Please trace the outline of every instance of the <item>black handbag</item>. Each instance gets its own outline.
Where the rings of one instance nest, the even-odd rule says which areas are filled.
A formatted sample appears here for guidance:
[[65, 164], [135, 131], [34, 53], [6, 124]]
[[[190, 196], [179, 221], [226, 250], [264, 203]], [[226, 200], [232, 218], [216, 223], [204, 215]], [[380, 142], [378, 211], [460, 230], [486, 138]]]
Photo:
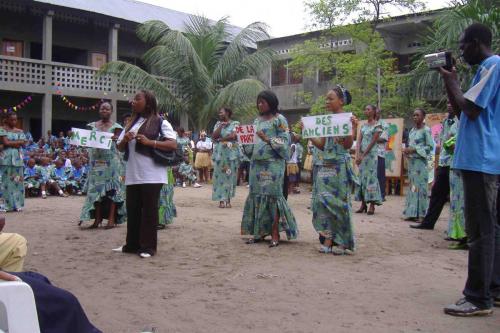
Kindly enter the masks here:
[[[183, 160], [183, 152], [181, 147], [177, 146], [176, 150], [168, 151], [164, 151], [157, 148], [152, 148], [152, 156], [155, 163], [159, 165], [166, 166], [176, 166], [180, 164]], [[164, 119], [161, 119], [159, 129], [158, 137], [157, 141], [165, 141], [166, 139], [162, 135], [161, 127]]]

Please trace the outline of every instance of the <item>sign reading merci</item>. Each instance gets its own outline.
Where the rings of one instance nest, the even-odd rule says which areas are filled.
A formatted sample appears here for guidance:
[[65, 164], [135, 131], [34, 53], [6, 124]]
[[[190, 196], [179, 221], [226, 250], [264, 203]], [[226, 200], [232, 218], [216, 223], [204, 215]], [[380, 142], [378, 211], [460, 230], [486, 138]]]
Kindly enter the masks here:
[[341, 113], [339, 114], [331, 114], [325, 115], [304, 117], [302, 118], [303, 128], [302, 134], [303, 138], [327, 137], [346, 136], [350, 135], [352, 131], [352, 125], [351, 121], [352, 113]]
[[237, 139], [240, 144], [255, 144], [256, 142], [255, 126], [253, 125], [238, 125], [240, 126], [236, 126], [236, 129]]
[[72, 135], [70, 139], [70, 144], [73, 145], [88, 147], [104, 149], [110, 149], [112, 141], [113, 133], [103, 132], [96, 131], [76, 128], [72, 128]]

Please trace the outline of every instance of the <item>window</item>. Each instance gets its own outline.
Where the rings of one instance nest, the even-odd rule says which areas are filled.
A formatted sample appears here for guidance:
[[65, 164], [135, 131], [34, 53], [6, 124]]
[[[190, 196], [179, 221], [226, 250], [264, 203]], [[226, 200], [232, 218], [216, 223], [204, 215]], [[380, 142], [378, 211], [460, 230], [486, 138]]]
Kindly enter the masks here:
[[272, 72], [271, 74], [272, 78], [271, 83], [272, 81], [272, 86], [277, 86], [286, 85], [287, 83], [287, 70], [286, 66], [287, 62], [286, 60], [281, 60], [274, 63], [273, 62], [272, 68]]
[[291, 84], [301, 84], [303, 81], [303, 74], [299, 71], [287, 67], [288, 63], [289, 65], [290, 60], [281, 60], [274, 63], [272, 67], [271, 78], [271, 86], [279, 86]]

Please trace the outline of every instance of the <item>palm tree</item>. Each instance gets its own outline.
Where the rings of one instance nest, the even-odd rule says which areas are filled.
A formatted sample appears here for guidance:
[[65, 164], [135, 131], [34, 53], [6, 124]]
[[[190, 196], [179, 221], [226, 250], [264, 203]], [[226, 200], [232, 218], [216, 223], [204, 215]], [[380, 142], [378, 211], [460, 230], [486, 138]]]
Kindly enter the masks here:
[[215, 111], [223, 105], [233, 108], [236, 117], [248, 115], [256, 109], [248, 106], [254, 103], [257, 94], [266, 86], [256, 78], [274, 58], [274, 51], [268, 48], [255, 50], [256, 42], [269, 38], [266, 25], [260, 22], [252, 23], [234, 35], [230, 33], [235, 28], [229, 25], [226, 18], [213, 22], [203, 17], [193, 16], [185, 23], [184, 32], [172, 30], [162, 21], [148, 21], [138, 27], [137, 36], [144, 42], [152, 46], [143, 56], [143, 61], [153, 75], [138, 67], [121, 61], [110, 62], [101, 69], [100, 74], [114, 74], [120, 82], [132, 84], [138, 87], [151, 90], [156, 94], [161, 109], [172, 114], [181, 120], [181, 125], [187, 128], [188, 120], [194, 124], [195, 129], [199, 130], [207, 127], [215, 115]]
[[[454, 0], [452, 8], [443, 11], [441, 15], [435, 22], [430, 33], [426, 39], [425, 45], [415, 57], [414, 68], [409, 82], [411, 89], [417, 97], [422, 98], [429, 97], [430, 92], [445, 97], [444, 86], [439, 74], [435, 71], [429, 71], [425, 62], [422, 55], [442, 50], [451, 50], [455, 56], [460, 54], [458, 47], [458, 42], [460, 35], [465, 29], [469, 25], [475, 22], [483, 23], [492, 29], [494, 38], [492, 48], [493, 52], [497, 54], [500, 52], [500, 41], [499, 37], [500, 27], [500, 12], [494, 9], [493, 1], [489, 0]], [[471, 80], [472, 71], [469, 70], [465, 64], [458, 62], [457, 66], [460, 76], [465, 88]]]

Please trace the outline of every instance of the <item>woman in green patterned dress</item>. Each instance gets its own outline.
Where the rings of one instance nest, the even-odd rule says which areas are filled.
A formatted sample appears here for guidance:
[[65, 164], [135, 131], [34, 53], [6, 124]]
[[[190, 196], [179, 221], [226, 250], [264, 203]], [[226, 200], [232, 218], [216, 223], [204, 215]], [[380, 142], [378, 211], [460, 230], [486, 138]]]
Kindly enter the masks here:
[[237, 175], [239, 160], [239, 153], [238, 144], [236, 136], [236, 128], [239, 124], [239, 122], [231, 120], [232, 110], [226, 107], [219, 109], [219, 121], [215, 124], [212, 138], [215, 143], [212, 158], [214, 164], [212, 201], [219, 201], [219, 208], [231, 208], [230, 200], [235, 196], [237, 181]]
[[[312, 138], [311, 141], [316, 148], [320, 150], [323, 161], [316, 174], [313, 185], [313, 198], [312, 207], [314, 228], [319, 233], [322, 244], [319, 250], [320, 253], [332, 253], [336, 255], [353, 255], [355, 250], [355, 243], [352, 219], [351, 194], [353, 186], [357, 181], [355, 176], [349, 151], [353, 143], [353, 138], [356, 131], [356, 118], [352, 117], [353, 129], [351, 135], [343, 137]], [[326, 109], [334, 114], [343, 113], [343, 106], [351, 103], [351, 96], [349, 92], [339, 85], [327, 92], [326, 101]]]
[[12, 112], [7, 114], [3, 120], [4, 127], [0, 126], [0, 141], [3, 145], [3, 149], [0, 153], [0, 211], [21, 211], [24, 206], [25, 189], [24, 188], [24, 166], [23, 157], [20, 149], [28, 143], [25, 135], [22, 130], [16, 128], [17, 120], [17, 115]]
[[408, 170], [409, 190], [407, 191], [405, 207], [403, 214], [405, 221], [417, 221], [425, 217], [428, 207], [429, 202], [428, 193], [428, 157], [433, 150], [434, 143], [432, 137], [430, 129], [424, 124], [425, 110], [418, 108], [413, 112], [413, 119], [415, 123], [415, 127], [410, 130], [408, 142], [408, 147], [403, 149], [403, 154], [407, 157], [408, 165]]
[[245, 203], [241, 226], [241, 234], [254, 236], [246, 242], [250, 244], [263, 240], [267, 235], [271, 235], [272, 239], [269, 246], [274, 247], [279, 246], [280, 232], [284, 231], [289, 239], [296, 239], [298, 232], [295, 218], [283, 195], [283, 187], [286, 162], [288, 155], [289, 139], [288, 125], [285, 118], [277, 112], [279, 102], [275, 94], [270, 91], [262, 91], [257, 98], [257, 105], [260, 115], [254, 122], [256, 133], [258, 137], [257, 143], [253, 145], [244, 145], [245, 152], [251, 160], [249, 181], [251, 186]]
[[116, 148], [116, 141], [122, 130], [122, 126], [112, 121], [111, 116], [113, 110], [110, 103], [105, 102], [100, 105], [99, 114], [102, 120], [88, 124], [89, 129], [104, 132], [114, 133], [111, 149], [107, 149], [89, 148], [89, 155], [90, 158], [87, 185], [87, 197], [81, 212], [80, 223], [94, 218], [94, 222], [89, 228], [93, 229], [98, 227], [102, 222], [105, 214], [108, 218], [108, 222], [105, 229], [111, 229], [117, 224], [123, 223], [126, 218], [124, 177], [124, 165], [120, 154]]
[[159, 202], [159, 222], [158, 229], [160, 230], [165, 229], [166, 226], [172, 224], [174, 219], [177, 215], [176, 207], [173, 201], [174, 191], [174, 184], [175, 182], [173, 174], [172, 167], [167, 167], [167, 175], [168, 183], [163, 185], [160, 193]]
[[[377, 145], [378, 140], [383, 130], [381, 125], [376, 119], [376, 107], [368, 104], [365, 108], [365, 114], [368, 119], [367, 123], [362, 126], [360, 132], [360, 138], [358, 138], [359, 145], [357, 145], [356, 158], [356, 163], [359, 167], [359, 178], [360, 186], [357, 187], [356, 194], [356, 200], [362, 202], [361, 208], [355, 212], [360, 213], [367, 212], [368, 215], [373, 215], [375, 210], [375, 205], [382, 205], [382, 199], [380, 187], [377, 175], [378, 158]], [[368, 202], [371, 205], [367, 211]]]

